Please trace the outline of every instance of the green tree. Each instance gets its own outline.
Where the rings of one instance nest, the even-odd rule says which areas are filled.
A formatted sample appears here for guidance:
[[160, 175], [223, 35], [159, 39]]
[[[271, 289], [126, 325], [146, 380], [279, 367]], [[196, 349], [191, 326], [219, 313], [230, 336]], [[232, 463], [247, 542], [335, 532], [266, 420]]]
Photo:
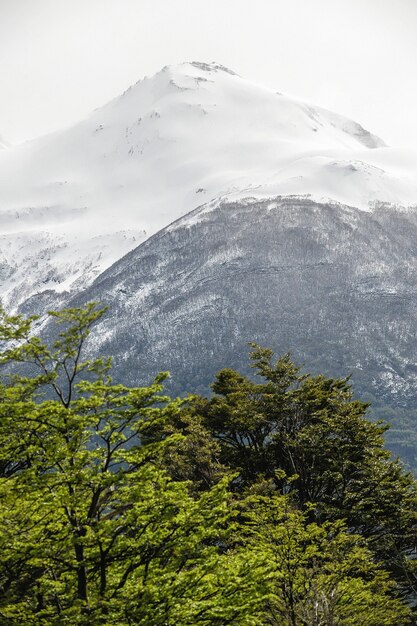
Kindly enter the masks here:
[[[7, 369], [0, 386], [0, 458], [3, 470], [0, 482], [0, 545], [2, 556], [0, 567], [0, 617], [7, 624], [142, 624], [147, 625], [206, 624], [256, 624], [252, 616], [258, 593], [249, 570], [249, 558], [227, 548], [234, 517], [225, 479], [198, 497], [193, 497], [188, 483], [172, 480], [164, 468], [165, 459], [183, 439], [178, 434], [165, 437], [162, 441], [143, 444], [148, 430], [160, 428], [179, 411], [180, 403], [161, 395], [164, 374], [159, 375], [150, 387], [131, 388], [111, 383], [108, 359], [82, 360], [82, 349], [93, 323], [104, 312], [91, 304], [83, 308], [50, 314], [61, 329], [49, 347], [31, 332], [34, 320], [3, 315], [0, 332], [5, 344], [0, 360]], [[9, 371], [11, 364], [35, 368], [29, 376]]]
[[276, 495], [272, 497], [255, 497], [245, 501], [245, 532], [253, 549], [262, 554], [265, 564], [265, 578], [268, 590], [265, 596], [263, 623], [272, 626], [393, 626], [409, 624], [410, 610], [397, 599], [393, 599], [390, 594], [395, 587], [386, 573], [375, 564], [371, 553], [366, 547], [362, 537], [347, 532], [344, 522], [309, 523], [307, 514], [293, 508], [287, 498]]
[[349, 528], [365, 537], [378, 560], [393, 573], [409, 597], [417, 597], [417, 582], [414, 557], [417, 547], [417, 493], [415, 480], [384, 447], [384, 433], [387, 427], [379, 422], [374, 423], [366, 418], [367, 405], [354, 399], [349, 381], [301, 374], [288, 355], [274, 361], [272, 351], [254, 346], [251, 356], [257, 379], [252, 380], [230, 369], [221, 370], [213, 385], [214, 396], [210, 398], [196, 397], [183, 410], [200, 418], [221, 447], [220, 461], [239, 474], [234, 484], [236, 490], [243, 492], [258, 481], [267, 480], [278, 493], [291, 494], [294, 502], [304, 510], [308, 510], [311, 521], [321, 522], [345, 519]]
[[[172, 401], [162, 393], [165, 374], [160, 374], [149, 387], [130, 388], [111, 380], [109, 358], [83, 359], [83, 349], [93, 325], [104, 311], [93, 305], [49, 314], [58, 330], [43, 329], [47, 343], [35, 335], [37, 320], [1, 314], [0, 329], [2, 374], [0, 389], [0, 623], [16, 626], [67, 624], [169, 626], [261, 626], [276, 624], [330, 626], [363, 623], [367, 626], [406, 624], [407, 609], [388, 594], [396, 590], [357, 537], [347, 532], [341, 522], [321, 522], [318, 518], [335, 509], [327, 502], [305, 505], [303, 513], [290, 507], [288, 498], [277, 497], [278, 489], [299, 493], [299, 474], [277, 470], [275, 431], [264, 436], [259, 432], [260, 406], [266, 417], [279, 400], [282, 409], [291, 405], [287, 396], [303, 389], [314, 406], [317, 391], [310, 388], [287, 358], [283, 361], [281, 377], [266, 382], [268, 394], [259, 385], [255, 395], [248, 381], [234, 372], [219, 377], [218, 395], [212, 400], [194, 399], [186, 408], [181, 400]], [[207, 426], [212, 408], [221, 426], [221, 402], [230, 413], [226, 419], [251, 424], [236, 440], [251, 460], [245, 467], [245, 455], [233, 457], [234, 474], [226, 465], [231, 428], [213, 429]], [[247, 471], [261, 462], [267, 488]], [[232, 407], [228, 407], [228, 387], [234, 388]], [[246, 442], [252, 428], [257, 447]], [[322, 405], [326, 407], [328, 392], [323, 392]], [[270, 489], [273, 497], [257, 496]], [[317, 468], [317, 481], [326, 481]], [[242, 494], [242, 483], [252, 494]], [[375, 501], [367, 502], [371, 514]]]

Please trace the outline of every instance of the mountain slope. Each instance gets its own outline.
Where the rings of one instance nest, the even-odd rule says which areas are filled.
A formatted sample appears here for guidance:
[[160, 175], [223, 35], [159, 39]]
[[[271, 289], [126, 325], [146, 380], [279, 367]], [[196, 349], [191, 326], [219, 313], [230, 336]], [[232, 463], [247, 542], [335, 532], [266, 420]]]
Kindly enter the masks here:
[[[253, 341], [273, 348], [279, 355], [288, 351], [309, 371], [352, 377], [357, 393], [372, 394], [375, 407], [396, 406], [395, 411], [383, 414], [390, 419], [414, 406], [417, 398], [417, 212], [397, 210], [390, 206], [381, 205], [371, 212], [336, 203], [319, 203], [308, 198], [276, 197], [265, 200], [254, 199], [214, 202], [201, 208], [158, 233], [111, 267], [70, 304], [76, 305], [95, 300], [109, 305], [109, 311], [95, 329], [89, 344], [89, 351], [114, 355], [115, 377], [133, 384], [149, 382], [153, 374], [162, 369], [172, 371], [171, 393], [206, 391], [216, 371], [224, 366], [242, 369], [247, 361], [248, 342]], [[404, 435], [393, 431], [390, 442], [394, 449], [415, 465], [416, 426], [412, 424], [406, 438], [411, 450], [405, 449]]]
[[414, 159], [384, 147], [384, 142], [351, 120], [251, 83], [218, 64], [186, 63], [178, 66], [167, 67], [154, 76], [143, 80], [72, 128], [0, 152], [0, 283], [4, 304], [14, 308], [33, 296], [41, 309], [45, 298], [63, 302], [67, 291], [74, 292], [89, 285], [96, 276], [150, 235], [207, 201], [230, 194], [234, 197], [309, 194], [316, 200], [329, 198], [369, 210], [369, 203], [377, 200], [408, 205], [417, 199], [417, 185], [413, 175]]
[[[239, 357], [233, 356], [234, 364], [239, 363], [250, 339], [273, 345], [279, 351], [293, 350], [298, 357], [329, 372], [333, 369], [332, 363], [346, 375], [351, 371], [366, 371], [371, 360], [388, 394], [406, 394], [417, 386], [417, 372], [410, 362], [416, 359], [417, 294], [417, 212], [404, 212], [383, 206], [371, 214], [346, 205], [318, 203], [308, 198], [277, 197], [272, 200], [220, 201], [201, 208], [160, 232], [126, 256], [99, 277], [77, 300], [101, 300], [112, 307], [99, 329], [94, 346], [116, 355], [128, 378], [147, 373], [150, 363], [190, 376], [195, 367], [194, 360], [210, 361], [211, 373], [223, 362], [230, 349], [239, 349]], [[139, 352], [144, 358], [143, 370], [132, 365]]]

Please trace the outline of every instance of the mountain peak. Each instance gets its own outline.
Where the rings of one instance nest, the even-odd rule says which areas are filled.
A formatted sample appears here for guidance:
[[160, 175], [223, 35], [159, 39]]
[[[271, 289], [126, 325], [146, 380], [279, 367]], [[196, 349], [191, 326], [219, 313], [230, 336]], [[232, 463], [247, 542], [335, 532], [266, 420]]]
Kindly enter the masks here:
[[[401, 163], [385, 164], [389, 151], [379, 149], [384, 143], [352, 120], [246, 80], [217, 62], [193, 61], [166, 67], [153, 76], [144, 79], [73, 127], [0, 152], [0, 223], [4, 237], [4, 262], [0, 269], [0, 286], [5, 297], [16, 302], [22, 293], [29, 294], [47, 287], [56, 291], [69, 288], [78, 280], [87, 281], [141, 241], [199, 206], [223, 197], [260, 197], [310, 195], [315, 198], [325, 198], [366, 209], [369, 202], [412, 203], [417, 197], [415, 176], [403, 176]], [[39, 264], [38, 274], [33, 270], [42, 254], [51, 259], [51, 271], [47, 280]], [[29, 247], [35, 250], [38, 241], [42, 241], [42, 250], [22, 261]], [[96, 235], [96, 247], [91, 247], [91, 231]], [[74, 267], [73, 257], [80, 258], [80, 266]], [[23, 291], [21, 284], [32, 280]]]
[[[112, 108], [123, 99], [123, 104], [117, 115], [127, 121], [126, 116], [136, 119], [138, 112], [142, 118], [148, 114], [157, 115], [171, 116], [169, 134], [173, 134], [170, 129], [180, 129], [179, 123], [186, 109], [190, 115], [192, 110], [209, 115], [210, 121], [221, 125], [226, 137], [249, 136], [257, 133], [262, 135], [261, 141], [284, 143], [287, 149], [290, 143], [301, 145], [307, 150], [339, 149], [364, 147], [372, 149], [386, 146], [384, 141], [364, 128], [358, 123], [341, 115], [247, 80], [222, 64], [215, 62], [190, 61], [166, 66], [154, 75], [139, 81], [125, 92], [122, 98], [117, 98], [110, 103]], [[200, 120], [200, 127], [208, 126]], [[189, 123], [185, 120], [185, 133]], [[277, 152], [282, 154], [283, 145]]]
[[205, 72], [214, 72], [221, 71], [231, 75], [238, 76], [238, 74], [225, 66], [214, 61], [210, 63], [201, 62], [197, 61], [194, 61], [189, 63], [191, 65], [198, 69], [199, 69]]
[[229, 68], [215, 61], [210, 62], [194, 61], [186, 61], [177, 64], [167, 65], [162, 68], [161, 72], [170, 72], [177, 73], [175, 72], [183, 73], [191, 68], [195, 70], [196, 69], [203, 72], [210, 73], [222, 72], [234, 76], [239, 76], [238, 74]]

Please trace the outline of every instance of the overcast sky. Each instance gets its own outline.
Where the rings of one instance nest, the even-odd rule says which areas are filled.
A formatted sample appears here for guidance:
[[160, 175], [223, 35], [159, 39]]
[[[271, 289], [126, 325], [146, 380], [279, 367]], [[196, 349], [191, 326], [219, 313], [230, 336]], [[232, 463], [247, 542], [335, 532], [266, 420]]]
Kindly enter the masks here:
[[216, 61], [229, 67], [245, 77], [280, 91], [295, 95], [355, 119], [393, 145], [417, 146], [417, 0], [0, 0], [0, 134], [13, 144], [76, 122], [144, 76], [153, 74], [165, 65], [189, 60]]

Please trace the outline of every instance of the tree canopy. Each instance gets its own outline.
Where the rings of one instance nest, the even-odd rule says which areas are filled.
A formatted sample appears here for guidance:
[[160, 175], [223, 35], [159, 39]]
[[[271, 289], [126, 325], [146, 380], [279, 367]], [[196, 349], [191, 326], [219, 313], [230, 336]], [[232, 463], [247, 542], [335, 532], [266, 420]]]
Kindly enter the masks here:
[[295, 505], [308, 513], [310, 520], [318, 523], [345, 519], [349, 529], [365, 537], [378, 560], [393, 573], [401, 584], [405, 595], [415, 597], [417, 590], [417, 582], [414, 557], [417, 546], [417, 498], [416, 481], [384, 447], [384, 433], [388, 427], [380, 422], [373, 423], [366, 417], [367, 405], [354, 397], [348, 380], [302, 374], [287, 354], [275, 361], [272, 351], [252, 345], [251, 362], [256, 375], [254, 380], [228, 368], [219, 372], [212, 386], [215, 395], [209, 398], [197, 396], [183, 409], [204, 425], [220, 446], [219, 460], [238, 474], [234, 481], [234, 489], [242, 493], [264, 481], [270, 490], [283, 494], [290, 494]]
[[411, 623], [410, 611], [399, 595], [411, 596], [414, 583], [412, 563], [415, 535], [415, 482], [383, 448], [383, 426], [365, 420], [366, 405], [354, 400], [347, 381], [302, 375], [287, 355], [273, 363], [271, 351], [256, 348], [251, 358], [261, 382], [255, 382], [231, 370], [222, 370], [213, 385], [214, 396], [172, 400], [162, 392], [166, 373], [161, 373], [146, 387], [129, 387], [113, 382], [109, 357], [84, 358], [85, 343], [103, 309], [91, 303], [83, 308], [49, 313], [55, 330], [36, 336], [38, 319], [0, 313], [0, 551], [0, 623], [15, 625], [84, 624], [167, 626], [217, 625], [350, 626], [396, 626]]

